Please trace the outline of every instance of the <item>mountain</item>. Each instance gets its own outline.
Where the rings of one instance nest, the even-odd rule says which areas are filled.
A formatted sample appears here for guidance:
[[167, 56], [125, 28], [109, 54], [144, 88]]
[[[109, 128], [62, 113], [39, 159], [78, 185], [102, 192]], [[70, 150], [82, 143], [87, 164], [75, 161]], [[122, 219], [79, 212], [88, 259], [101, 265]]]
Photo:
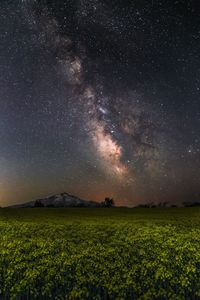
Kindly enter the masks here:
[[17, 208], [22, 208], [35, 207], [35, 202], [40, 203], [45, 207], [100, 207], [101, 205], [100, 203], [93, 201], [91, 201], [83, 200], [78, 197], [71, 195], [67, 193], [60, 193], [62, 194], [58, 194], [50, 196], [45, 198], [39, 199], [24, 203], [25, 204], [20, 204], [12, 206], [10, 207]]

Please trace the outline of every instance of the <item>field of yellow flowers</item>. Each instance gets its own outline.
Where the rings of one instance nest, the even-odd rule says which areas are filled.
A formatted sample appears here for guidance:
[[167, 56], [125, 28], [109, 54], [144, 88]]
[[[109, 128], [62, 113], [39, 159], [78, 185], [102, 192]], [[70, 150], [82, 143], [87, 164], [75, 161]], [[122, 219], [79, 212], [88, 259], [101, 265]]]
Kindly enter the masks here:
[[152, 299], [200, 299], [200, 208], [168, 208], [162, 209], [158, 208], [150, 209], [139, 208], [135, 209], [117, 208], [79, 208], [60, 209], [48, 208], [35, 208], [31, 209], [0, 209], [0, 299]]

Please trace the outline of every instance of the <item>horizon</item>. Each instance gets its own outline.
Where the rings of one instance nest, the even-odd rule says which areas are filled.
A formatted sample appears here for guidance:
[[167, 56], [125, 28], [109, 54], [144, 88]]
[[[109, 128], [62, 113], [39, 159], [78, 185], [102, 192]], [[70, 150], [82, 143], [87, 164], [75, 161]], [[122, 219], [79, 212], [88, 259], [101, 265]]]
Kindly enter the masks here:
[[[122, 207], [127, 208], [136, 208], [140, 207], [153, 208], [157, 207], [158, 208], [185, 207], [195, 206], [199, 206], [200, 204], [200, 199], [196, 199], [193, 201], [183, 201], [170, 203], [169, 201], [165, 202], [155, 202], [148, 200], [150, 201], [142, 202], [138, 201], [135, 205], [132, 206], [124, 204], [124, 201], [116, 202], [114, 198], [110, 197], [108, 197], [114, 201], [114, 207], [118, 207], [118, 208]], [[79, 195], [74, 195], [70, 193], [66, 192], [62, 192], [60, 193], [45, 195], [47, 196], [39, 198], [35, 199], [32, 199], [28, 201], [16, 203], [13, 205], [4, 206], [0, 206], [0, 208], [12, 208], [16, 206], [20, 208], [20, 205], [23, 205], [35, 202], [39, 200], [43, 201], [47, 200], [52, 197], [56, 196], [60, 196], [67, 195], [70, 197], [76, 198], [81, 200], [82, 201], [90, 202], [103, 203], [104, 201], [107, 197], [98, 201], [99, 200], [81, 198]], [[68, 206], [64, 207], [65, 206], [55, 206], [55, 208], [70, 208]]]

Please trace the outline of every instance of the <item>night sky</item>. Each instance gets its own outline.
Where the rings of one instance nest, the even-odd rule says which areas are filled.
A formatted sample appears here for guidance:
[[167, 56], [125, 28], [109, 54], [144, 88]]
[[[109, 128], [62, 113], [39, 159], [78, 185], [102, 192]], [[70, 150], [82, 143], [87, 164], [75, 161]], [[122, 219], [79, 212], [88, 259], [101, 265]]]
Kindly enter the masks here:
[[133, 206], [139, 203], [167, 201], [174, 203], [200, 200], [200, 21], [197, 1], [189, 0], [67, 0], [63, 1], [1, 0], [0, 5], [0, 205], [4, 206], [19, 203], [65, 191], [85, 199], [102, 200], [107, 196], [115, 198], [116, 204]]

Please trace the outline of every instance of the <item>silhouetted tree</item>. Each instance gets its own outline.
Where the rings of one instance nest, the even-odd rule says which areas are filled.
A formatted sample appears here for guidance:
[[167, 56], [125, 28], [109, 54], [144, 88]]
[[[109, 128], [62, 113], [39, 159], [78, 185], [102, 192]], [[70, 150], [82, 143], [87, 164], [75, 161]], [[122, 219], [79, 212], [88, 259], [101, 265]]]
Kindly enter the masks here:
[[36, 200], [34, 206], [35, 207], [44, 207], [44, 204], [40, 201], [42, 200]]
[[104, 207], [108, 207], [109, 208], [114, 206], [115, 205], [114, 202], [113, 198], [106, 197], [103, 203]]

